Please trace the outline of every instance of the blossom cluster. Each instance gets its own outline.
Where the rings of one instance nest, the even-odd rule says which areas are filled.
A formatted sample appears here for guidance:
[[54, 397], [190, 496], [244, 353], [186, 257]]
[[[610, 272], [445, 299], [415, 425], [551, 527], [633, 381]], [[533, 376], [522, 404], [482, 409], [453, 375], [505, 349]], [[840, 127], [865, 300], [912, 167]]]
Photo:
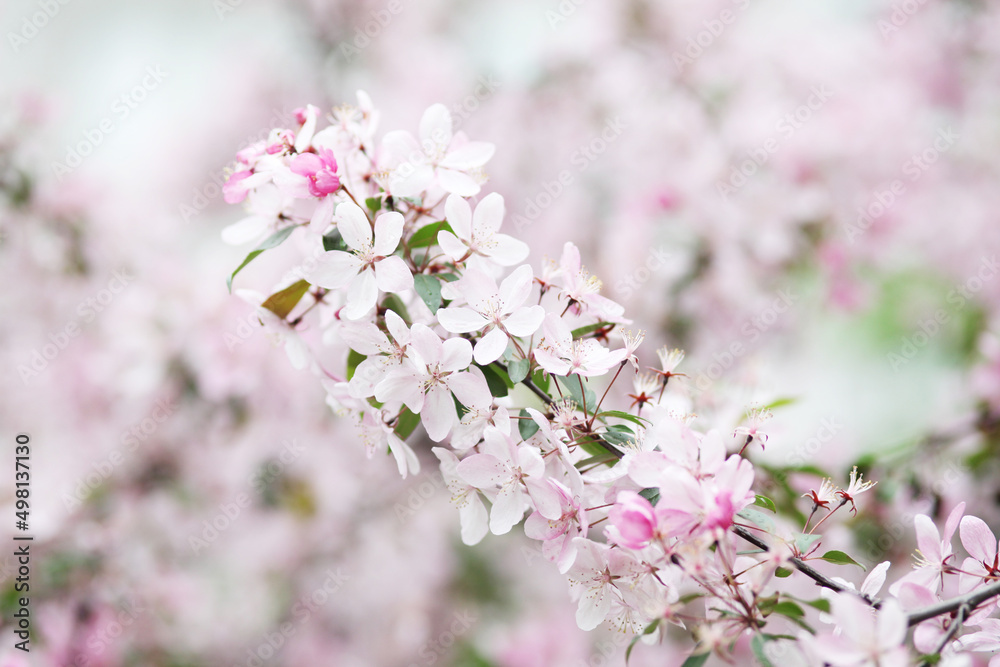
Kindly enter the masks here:
[[[308, 369], [322, 382], [331, 409], [354, 420], [367, 453], [390, 452], [402, 477], [421, 471], [417, 426], [425, 432], [460, 515], [462, 542], [477, 545], [488, 533], [503, 536], [519, 524], [568, 581], [579, 627], [588, 631], [606, 622], [652, 643], [672, 624], [692, 631], [697, 655], [728, 652], [747, 635], [758, 652], [792, 635], [762, 630], [771, 623], [798, 633], [795, 651], [810, 664], [908, 664], [907, 626], [916, 625], [912, 644], [918, 652], [961, 661], [961, 650], [995, 650], [1000, 644], [990, 584], [998, 573], [996, 541], [986, 524], [955, 509], [941, 538], [931, 519], [922, 515], [915, 521], [922, 559], [879, 600], [888, 564], [878, 566], [860, 586], [822, 576], [806, 561], [857, 564], [841, 550], [820, 552], [825, 522], [873, 486], [854, 470], [845, 489], [828, 480], [807, 495], [811, 513], [800, 531], [776, 515], [773, 501], [755, 492], [754, 451], [766, 445], [767, 408], [750, 409], [743, 424], [700, 431], [670, 400], [684, 353], [661, 348], [658, 366], [646, 368], [639, 352], [645, 334], [631, 332], [623, 306], [601, 294], [602, 282], [585, 269], [577, 246], [566, 242], [559, 260], [532, 266], [527, 244], [502, 231], [506, 208], [501, 194], [481, 192], [494, 146], [453, 131], [450, 112], [442, 105], [431, 106], [420, 119], [418, 135], [394, 130], [377, 139], [379, 115], [367, 94], [359, 91], [357, 105], [336, 107], [325, 119], [313, 105], [296, 111], [296, 128], [280, 128], [240, 152], [223, 190], [227, 203], [244, 203], [248, 216], [223, 231], [224, 241], [258, 244], [230, 280], [258, 255], [293, 240], [302, 258], [267, 295], [238, 289], [296, 367]], [[795, 569], [833, 593], [812, 600], [776, 587]], [[950, 542], [958, 525], [969, 558], [958, 568]], [[924, 610], [947, 603], [947, 594], [965, 596], [946, 609], [923, 619]], [[803, 618], [811, 606], [828, 629], [817, 631]], [[961, 635], [963, 625], [977, 625], [980, 631]]]

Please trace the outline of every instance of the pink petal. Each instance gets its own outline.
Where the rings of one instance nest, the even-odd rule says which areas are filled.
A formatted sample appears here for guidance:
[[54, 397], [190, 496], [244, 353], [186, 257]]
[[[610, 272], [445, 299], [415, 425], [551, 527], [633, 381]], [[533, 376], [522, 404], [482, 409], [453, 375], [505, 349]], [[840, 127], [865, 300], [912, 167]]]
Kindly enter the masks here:
[[437, 240], [443, 251], [452, 259], [457, 261], [463, 257], [468, 252], [468, 247], [453, 234], [447, 230], [443, 230], [438, 233]]
[[502, 484], [511, 477], [511, 473], [507, 465], [491, 454], [476, 454], [466, 458], [459, 463], [456, 470], [460, 477], [468, 484], [479, 489], [492, 489]]
[[[439, 336], [425, 325], [418, 323], [413, 325], [410, 331], [411, 341], [411, 345], [422, 363], [428, 366], [441, 363], [443, 351], [443, 344]], [[469, 356], [471, 360], [471, 346], [466, 340], [465, 342], [470, 348], [470, 352]]]
[[410, 369], [400, 368], [390, 374], [375, 387], [375, 398], [380, 402], [399, 401], [403, 403], [414, 413], [419, 413], [423, 406], [424, 396], [420, 389], [420, 380]]
[[492, 396], [484, 377], [479, 369], [473, 367], [472, 371], [459, 373], [449, 376], [447, 382], [449, 387], [459, 401], [466, 407], [484, 409], [488, 408], [492, 402]]
[[460, 509], [461, 537], [464, 544], [471, 546], [479, 543], [489, 531], [488, 514], [484, 505], [478, 494], [473, 493]]
[[524, 494], [519, 483], [515, 483], [505, 487], [496, 495], [491, 513], [490, 526], [491, 532], [496, 535], [501, 535], [505, 534], [522, 519], [526, 508]]
[[960, 522], [960, 537], [963, 545], [968, 553], [977, 560], [991, 564], [997, 554], [997, 539], [986, 523], [980, 518], [973, 516], [965, 516]]

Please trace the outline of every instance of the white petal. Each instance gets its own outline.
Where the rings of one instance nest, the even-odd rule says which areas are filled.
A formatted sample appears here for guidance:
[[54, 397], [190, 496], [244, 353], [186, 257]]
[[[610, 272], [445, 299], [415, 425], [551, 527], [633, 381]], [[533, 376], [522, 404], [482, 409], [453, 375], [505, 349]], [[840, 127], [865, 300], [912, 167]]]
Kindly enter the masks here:
[[442, 189], [449, 193], [466, 197], [470, 197], [478, 194], [480, 190], [480, 186], [478, 182], [466, 173], [445, 168], [438, 168], [436, 172], [438, 183]]
[[322, 233], [331, 225], [335, 203], [333, 198], [328, 196], [323, 198], [316, 207], [311, 218], [310, 224], [313, 231]]
[[491, 363], [501, 357], [506, 349], [509, 341], [508, 335], [498, 328], [494, 328], [477, 342], [474, 351], [474, 357], [477, 364], [484, 365]]
[[505, 319], [503, 321], [505, 327], [510, 334], [516, 336], [529, 336], [533, 334], [537, 331], [545, 317], [545, 312], [543, 306], [522, 307], [518, 309]]
[[270, 223], [270, 219], [265, 217], [257, 216], [250, 216], [230, 225], [223, 229], [221, 235], [224, 242], [231, 245], [241, 245], [257, 239], [262, 236], [267, 229]]
[[493, 192], [483, 198], [477, 205], [473, 217], [473, 228], [478, 231], [483, 230], [491, 233], [496, 233], [502, 224], [505, 209], [503, 197], [498, 193]]
[[463, 543], [470, 546], [478, 544], [489, 531], [488, 516], [486, 509], [478, 494], [473, 492], [460, 510], [461, 536]]
[[499, 288], [499, 293], [505, 312], [509, 313], [522, 304], [529, 296], [532, 288], [533, 274], [531, 267], [526, 264], [517, 268], [506, 278], [502, 282]]
[[446, 219], [452, 229], [459, 238], [468, 241], [472, 238], [472, 221], [473, 217], [472, 210], [468, 202], [463, 198], [457, 195], [450, 195], [446, 202], [445, 209]]
[[338, 205], [336, 209], [337, 227], [344, 240], [352, 250], [359, 250], [372, 244], [372, 229], [364, 212], [354, 202], [345, 202]]
[[447, 147], [452, 141], [452, 119], [449, 110], [442, 104], [434, 104], [425, 111], [420, 121], [419, 132], [421, 142], [426, 149], [429, 142], [435, 146], [442, 146]]
[[530, 248], [526, 243], [505, 234], [495, 234], [492, 239], [493, 243], [493, 247], [483, 253], [488, 256], [494, 261], [502, 266], [512, 266], [525, 260], [530, 252]]
[[378, 289], [374, 272], [370, 269], [365, 269], [351, 282], [347, 297], [347, 303], [341, 314], [347, 319], [352, 320], [360, 319], [368, 314], [375, 308], [378, 297]]
[[478, 368], [473, 368], [472, 370], [451, 375], [448, 379], [448, 386], [462, 404], [470, 409], [474, 408], [485, 409], [489, 407], [493, 399], [484, 376]]
[[396, 460], [400, 475], [405, 479], [408, 473], [417, 474], [420, 470], [419, 461], [411, 448], [406, 443], [393, 433], [388, 433], [388, 440], [389, 448]]
[[519, 483], [504, 488], [496, 497], [493, 504], [490, 521], [490, 530], [496, 535], [502, 535], [507, 533], [522, 519], [526, 506], [523, 493]]
[[384, 292], [399, 292], [414, 288], [413, 276], [403, 259], [394, 255], [377, 262], [374, 267], [377, 284], [379, 289]]
[[356, 256], [350, 253], [339, 251], [329, 251], [320, 256], [314, 269], [305, 273], [305, 279], [311, 284], [328, 289], [339, 289], [350, 283], [357, 276], [362, 263]]
[[468, 252], [468, 247], [453, 234], [447, 230], [443, 230], [438, 233], [437, 240], [443, 251], [452, 259], [456, 261], [462, 258]]
[[393, 253], [396, 249], [400, 240], [404, 223], [402, 215], [397, 212], [388, 212], [378, 216], [375, 221], [375, 233], [374, 250], [377, 255], [387, 256]]
[[473, 141], [448, 153], [440, 163], [441, 166], [459, 170], [466, 170], [481, 167], [492, 158], [495, 152], [495, 145], [488, 142]]
[[452, 338], [445, 341], [441, 346], [440, 366], [442, 370], [452, 372], [464, 370], [471, 364], [472, 356], [472, 347], [470, 342], [463, 338]]
[[456, 409], [451, 392], [441, 385], [432, 386], [427, 392], [421, 414], [422, 422], [429, 437], [436, 442], [440, 442], [448, 435], [457, 419]]
[[452, 333], [466, 333], [479, 330], [488, 324], [488, 320], [477, 312], [465, 307], [449, 307], [438, 310], [437, 315], [439, 321], [444, 329]]

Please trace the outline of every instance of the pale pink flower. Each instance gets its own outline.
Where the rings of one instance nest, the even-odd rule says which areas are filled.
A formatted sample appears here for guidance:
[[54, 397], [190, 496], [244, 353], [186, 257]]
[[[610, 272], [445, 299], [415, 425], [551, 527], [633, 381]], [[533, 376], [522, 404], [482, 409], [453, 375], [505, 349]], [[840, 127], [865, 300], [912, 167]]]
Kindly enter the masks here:
[[442, 230], [438, 233], [437, 240], [443, 251], [455, 261], [461, 261], [473, 255], [485, 257], [502, 266], [512, 266], [524, 260], [529, 255], [529, 249], [526, 243], [505, 234], [499, 233], [504, 214], [504, 202], [502, 196], [497, 193], [491, 193], [480, 201], [473, 212], [468, 202], [457, 194], [449, 196], [445, 205], [446, 219], [453, 231]]
[[409, 354], [403, 364], [389, 373], [375, 388], [375, 397], [379, 402], [401, 401], [415, 414], [419, 413], [429, 437], [436, 442], [443, 440], [451, 431], [458, 419], [452, 394], [466, 407], [482, 409], [492, 403], [492, 397], [485, 379], [478, 367], [467, 371], [472, 361], [472, 346], [466, 339], [454, 338], [443, 341], [429, 327], [418, 323], [411, 328]]
[[[971, 591], [985, 583], [994, 581], [1000, 577], [1000, 552], [995, 534], [983, 520], [974, 516], [967, 516], [961, 519], [960, 530], [961, 542], [970, 556], [963, 561], [960, 576], [960, 592], [965, 593]], [[996, 599], [986, 602], [986, 607], [991, 608], [996, 607]]]
[[576, 559], [568, 574], [568, 579], [573, 595], [579, 597], [576, 619], [579, 627], [586, 631], [593, 630], [607, 618], [612, 610], [614, 601], [623, 601], [622, 592], [619, 587], [629, 587], [629, 581], [637, 575], [640, 567], [638, 561], [628, 552], [578, 537], [573, 539], [578, 551]]
[[452, 298], [462, 297], [469, 306], [453, 306], [438, 310], [437, 317], [444, 329], [452, 333], [468, 333], [484, 329], [485, 333], [476, 344], [474, 350], [475, 361], [482, 366], [491, 363], [503, 355], [512, 336], [527, 337], [536, 332], [545, 316], [545, 310], [539, 305], [527, 306], [523, 305], [530, 295], [532, 287], [532, 271], [529, 265], [522, 265], [503, 280], [499, 288], [491, 277], [475, 269], [468, 269], [460, 280], [447, 284], [442, 292]]
[[463, 543], [471, 546], [479, 543], [489, 531], [488, 514], [477, 489], [466, 482], [457, 472], [459, 461], [457, 457], [452, 451], [439, 447], [435, 447], [431, 450], [439, 459], [442, 476], [452, 495], [450, 500], [456, 504], [459, 510], [461, 529], [461, 535]]
[[598, 294], [603, 285], [599, 279], [589, 273], [582, 265], [579, 250], [573, 243], [567, 242], [564, 246], [560, 266], [563, 288], [559, 295], [568, 299], [571, 305], [570, 311], [580, 315], [585, 308], [588, 313], [603, 321], [627, 324], [631, 321], [623, 319], [624, 307], [617, 303]]
[[341, 338], [352, 349], [367, 357], [357, 367], [349, 383], [351, 395], [360, 398], [373, 396], [376, 385], [392, 370], [399, 367], [405, 357], [410, 340], [410, 332], [402, 318], [392, 310], [387, 310], [385, 314], [385, 323], [392, 340], [378, 326], [370, 322], [345, 322], [340, 331]]
[[393, 428], [385, 421], [386, 415], [385, 411], [368, 408], [357, 419], [356, 423], [361, 440], [366, 449], [367, 455], [370, 459], [376, 451], [384, 451], [387, 447], [395, 458], [400, 475], [405, 479], [409, 473], [416, 474], [420, 471], [419, 462], [414, 452], [403, 440], [396, 435]]
[[574, 563], [577, 552], [577, 545], [574, 540], [578, 537], [586, 537], [588, 526], [586, 510], [572, 491], [559, 481], [549, 478], [548, 482], [557, 493], [562, 514], [557, 518], [548, 518], [536, 510], [525, 520], [524, 527], [525, 535], [532, 539], [543, 541], [542, 554], [550, 561], [556, 563], [560, 573], [565, 574]]
[[516, 445], [508, 438], [498, 433], [487, 433], [480, 453], [467, 457], [460, 462], [457, 469], [460, 476], [471, 485], [484, 490], [498, 489], [493, 504], [489, 528], [495, 535], [506, 534], [523, 516], [526, 509], [532, 507], [548, 519], [558, 519], [561, 515], [560, 502], [555, 490], [547, 483], [545, 464], [537, 448], [525, 443]]
[[543, 336], [534, 352], [536, 361], [545, 370], [555, 375], [564, 376], [575, 374], [586, 377], [602, 375], [624, 360], [628, 351], [624, 349], [611, 351], [599, 344], [596, 340], [586, 339], [574, 340], [567, 324], [560, 317], [550, 313], [545, 317], [542, 327]]
[[486, 142], [469, 142], [463, 133], [453, 135], [451, 114], [443, 104], [434, 104], [425, 111], [419, 126], [420, 142], [408, 131], [394, 131], [386, 134], [382, 141], [381, 166], [389, 171], [387, 190], [397, 197], [416, 197], [436, 183], [446, 192], [466, 197], [477, 195], [485, 178], [481, 170], [496, 150], [494, 145]]
[[838, 667], [905, 667], [909, 665], [909, 653], [904, 644], [907, 632], [907, 617], [897, 601], [893, 599], [885, 600], [879, 610], [874, 610], [854, 594], [842, 593], [834, 597], [831, 603], [832, 615], [839, 632], [828, 631], [815, 636], [804, 633], [800, 634], [800, 641], [818, 663], [825, 663]]
[[351, 252], [334, 250], [324, 253], [313, 270], [305, 277], [310, 283], [329, 289], [347, 288], [346, 305], [341, 314], [347, 319], [357, 320], [371, 312], [377, 304], [379, 292], [400, 292], [413, 288], [413, 276], [403, 259], [392, 254], [399, 244], [404, 223], [402, 215], [396, 212], [383, 213], [376, 218], [373, 238], [372, 228], [364, 212], [352, 202], [338, 204], [336, 211], [337, 228]]
[[914, 569], [890, 587], [890, 593], [898, 596], [900, 587], [908, 582], [930, 589], [934, 593], [940, 590], [944, 574], [955, 570], [950, 562], [954, 556], [952, 545], [952, 538], [960, 523], [964, 526], [966, 522], [962, 517], [966, 503], [959, 503], [951, 513], [946, 521], [943, 536], [933, 522], [927, 515], [919, 514], [914, 518], [915, 531], [918, 548], [918, 559]]
[[[276, 231], [280, 220], [280, 216], [292, 207], [294, 200], [281, 192], [273, 183], [266, 183], [249, 191], [246, 205], [248, 216], [228, 226], [222, 230], [221, 237], [225, 243], [233, 245], [241, 245], [260, 238], [265, 235]], [[249, 178], [242, 182], [248, 182]]]

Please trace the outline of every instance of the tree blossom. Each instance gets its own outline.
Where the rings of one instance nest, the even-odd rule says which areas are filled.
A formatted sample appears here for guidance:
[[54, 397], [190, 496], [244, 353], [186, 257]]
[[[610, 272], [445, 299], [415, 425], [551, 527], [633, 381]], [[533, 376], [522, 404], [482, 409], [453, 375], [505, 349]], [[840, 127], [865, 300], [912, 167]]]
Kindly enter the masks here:
[[579, 598], [576, 617], [579, 627], [584, 630], [592, 630], [605, 620], [611, 612], [614, 600], [621, 599], [621, 591], [638, 572], [639, 566], [634, 556], [622, 550], [614, 548], [582, 538], [574, 538], [578, 550], [576, 559], [567, 576], [573, 595]]
[[877, 613], [853, 594], [842, 593], [835, 596], [831, 603], [833, 618], [840, 632], [824, 632], [815, 637], [805, 633], [799, 635], [800, 640], [819, 664], [824, 662], [837, 667], [906, 667], [909, 663], [909, 655], [903, 643], [907, 632], [907, 618], [896, 599], [885, 600]]
[[484, 408], [493, 400], [483, 375], [478, 369], [468, 370], [472, 360], [472, 348], [469, 342], [458, 337], [443, 341], [428, 327], [418, 323], [410, 329], [412, 354], [397, 368], [391, 371], [375, 388], [375, 397], [379, 402], [401, 401], [415, 414], [419, 414], [429, 437], [436, 442], [443, 440], [451, 431], [458, 419], [452, 395], [469, 408]]
[[385, 411], [367, 408], [357, 421], [358, 432], [369, 458], [379, 449], [388, 448], [395, 458], [400, 475], [405, 479], [408, 473], [415, 474], [419, 473], [420, 467], [419, 461], [411, 448], [400, 438], [395, 434], [394, 430], [385, 420], [386, 415]]
[[[977, 517], [967, 516], [961, 519], [960, 530], [961, 542], [970, 556], [963, 561], [960, 576], [960, 590], [967, 593], [985, 583], [995, 581], [1000, 577], [1000, 550], [996, 536], [986, 523]], [[987, 605], [992, 608], [996, 605], [996, 601], [992, 600]]]
[[[961, 522], [966, 526], [966, 520], [962, 518], [965, 508], [965, 503], [959, 503], [950, 514], [946, 522], [943, 535], [938, 530], [933, 521], [927, 515], [919, 514], [914, 518], [914, 522], [919, 556], [915, 569], [890, 587], [890, 593], [898, 596], [900, 587], [906, 583], [912, 583], [936, 592], [941, 588], [943, 575], [954, 569], [950, 562], [954, 556], [951, 541]], [[967, 520], [975, 517], [966, 517]]]
[[348, 322], [341, 328], [341, 338], [354, 350], [367, 357], [357, 367], [349, 383], [351, 395], [362, 398], [373, 396], [377, 384], [393, 369], [398, 367], [405, 357], [410, 340], [410, 332], [402, 318], [393, 311], [389, 310], [385, 314], [385, 323], [392, 340], [374, 324], [369, 322]]
[[403, 228], [403, 217], [397, 212], [382, 213], [375, 219], [373, 240], [372, 229], [364, 212], [357, 205], [346, 201], [336, 207], [337, 228], [351, 252], [332, 250], [321, 256], [317, 266], [306, 275], [310, 283], [329, 289], [347, 288], [347, 299], [343, 314], [347, 319], [356, 320], [368, 314], [376, 305], [379, 292], [400, 292], [413, 288], [413, 276], [401, 258], [392, 254], [399, 244]]
[[596, 277], [591, 275], [582, 265], [579, 249], [572, 242], [567, 242], [564, 247], [561, 259], [559, 275], [562, 279], [563, 287], [559, 295], [569, 300], [570, 310], [578, 314], [585, 311], [602, 321], [626, 324], [631, 322], [623, 318], [624, 307], [598, 293], [604, 284]]
[[542, 325], [542, 337], [535, 351], [535, 358], [541, 367], [552, 374], [563, 376], [574, 374], [586, 377], [601, 375], [625, 359], [627, 353], [625, 349], [610, 351], [593, 339], [574, 340], [570, 329], [562, 318], [550, 313], [545, 318]]
[[561, 512], [558, 518], [548, 518], [536, 509], [525, 521], [524, 526], [525, 535], [532, 539], [543, 541], [542, 552], [545, 557], [556, 564], [560, 573], [565, 574], [574, 563], [578, 549], [575, 538], [587, 536], [588, 522], [586, 510], [581, 505], [579, 497], [574, 495], [570, 489], [555, 479], [549, 478], [548, 482], [555, 490], [558, 495]]
[[474, 357], [477, 364], [485, 365], [497, 360], [504, 354], [511, 336], [528, 337], [540, 327], [545, 315], [544, 309], [539, 305], [527, 306], [523, 305], [530, 295], [532, 284], [532, 271], [528, 265], [522, 265], [501, 282], [499, 289], [494, 279], [475, 269], [469, 269], [460, 280], [446, 285], [442, 292], [452, 298], [462, 297], [469, 306], [454, 306], [440, 309], [436, 315], [444, 329], [452, 333], [466, 333], [483, 330], [484, 334], [474, 347]]
[[492, 192], [480, 201], [473, 212], [468, 202], [458, 195], [450, 195], [446, 202], [445, 209], [446, 219], [452, 231], [444, 230], [439, 231], [437, 237], [438, 243], [447, 255], [456, 261], [461, 261], [473, 255], [482, 256], [502, 266], [513, 266], [523, 261], [529, 254], [529, 247], [523, 242], [505, 234], [499, 233], [504, 214], [504, 202], [502, 196]]
[[471, 546], [479, 543], [489, 531], [488, 514], [477, 489], [466, 482], [457, 471], [459, 460], [453, 452], [447, 449], [435, 446], [432, 451], [442, 463], [440, 467], [445, 483], [452, 494], [451, 500], [459, 509], [461, 528], [461, 535], [463, 543]]
[[494, 145], [486, 142], [469, 142], [461, 132], [453, 136], [451, 114], [443, 104], [435, 104], [428, 108], [422, 117], [419, 128], [419, 142], [407, 131], [394, 131], [386, 134], [382, 143], [383, 165], [389, 172], [387, 188], [393, 195], [404, 197], [416, 197], [435, 183], [447, 192], [465, 197], [477, 195], [484, 178], [480, 171], [496, 150]]
[[535, 509], [548, 519], [557, 519], [562, 515], [559, 499], [555, 491], [545, 480], [545, 465], [537, 448], [527, 444], [515, 445], [512, 440], [498, 433], [486, 434], [486, 440], [479, 453], [463, 459], [457, 469], [459, 475], [472, 486], [485, 490], [499, 487], [491, 510], [490, 529], [495, 535], [505, 534], [521, 520], [530, 500]]

